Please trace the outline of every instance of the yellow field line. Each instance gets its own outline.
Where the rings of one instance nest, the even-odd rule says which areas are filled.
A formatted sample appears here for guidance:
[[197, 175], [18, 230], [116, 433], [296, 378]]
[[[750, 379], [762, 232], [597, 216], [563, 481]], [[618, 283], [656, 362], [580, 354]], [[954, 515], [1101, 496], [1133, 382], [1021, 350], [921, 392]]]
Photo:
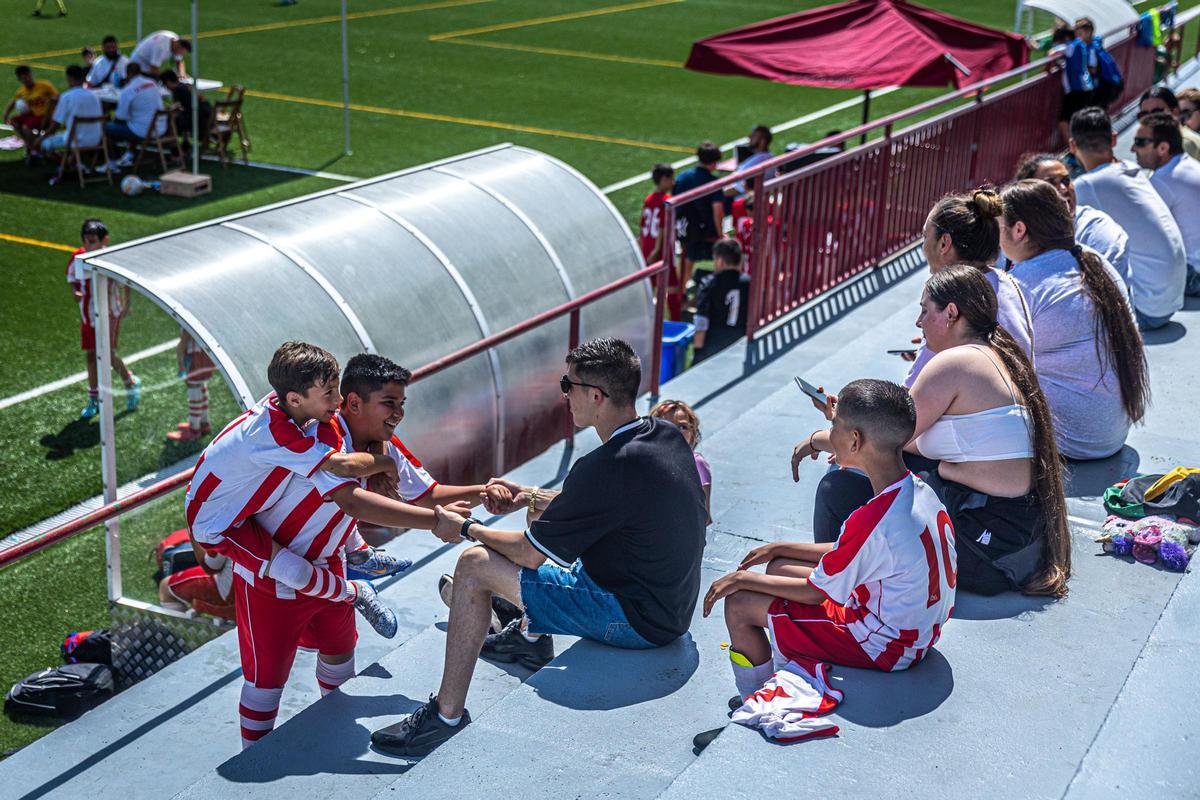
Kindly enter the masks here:
[[[296, 20], [276, 22], [210, 31], [200, 32], [198, 38], [212, 38], [258, 32], [332, 23], [340, 21], [340, 15], [327, 15]], [[442, 0], [434, 2], [369, 11], [356, 12], [347, 14], [347, 21], [372, 18], [493, 2], [495, 0]], [[9, 63], [22, 62], [31, 59], [56, 57], [79, 54], [79, 47], [67, 49], [1, 57], [0, 62]], [[133, 40], [120, 42], [121, 47], [129, 47], [138, 44]]]
[[538, 54], [624, 63], [675, 68], [683, 68], [682, 64], [674, 61], [651, 59], [564, 49], [533, 46], [474, 39], [456, 38], [441, 41], [445, 43], [533, 53]]
[[429, 37], [431, 41], [444, 41], [449, 39], [560, 22], [655, 7], [682, 2], [685, 0], [642, 0], [644, 1], [615, 6], [611, 6], [584, 11], [491, 25], [475, 28], [436, 34]]
[[72, 253], [78, 248], [46, 241], [18, 236], [10, 234], [0, 233], [0, 240], [21, 244]]
[[[693, 153], [692, 148], [595, 134], [561, 130], [433, 113], [396, 109], [352, 103], [349, 108], [356, 111], [399, 117], [502, 130], [569, 139], [619, 145], [664, 152]], [[337, 109], [342, 109], [342, 102], [296, 96], [257, 90], [247, 90], [246, 94], [253, 97]]]

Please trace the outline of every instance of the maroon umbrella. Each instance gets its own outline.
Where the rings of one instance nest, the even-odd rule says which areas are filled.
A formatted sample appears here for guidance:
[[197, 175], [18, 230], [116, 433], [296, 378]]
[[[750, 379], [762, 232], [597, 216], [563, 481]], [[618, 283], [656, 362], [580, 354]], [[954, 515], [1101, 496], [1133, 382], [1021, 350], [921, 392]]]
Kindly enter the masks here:
[[729, 31], [695, 42], [685, 66], [689, 69], [719, 74], [756, 77], [789, 84], [836, 88], [876, 89], [891, 86], [964, 86], [1005, 72], [1028, 62], [1028, 44], [1022, 36], [974, 24], [903, 0], [854, 0], [848, 2], [775, 18]]

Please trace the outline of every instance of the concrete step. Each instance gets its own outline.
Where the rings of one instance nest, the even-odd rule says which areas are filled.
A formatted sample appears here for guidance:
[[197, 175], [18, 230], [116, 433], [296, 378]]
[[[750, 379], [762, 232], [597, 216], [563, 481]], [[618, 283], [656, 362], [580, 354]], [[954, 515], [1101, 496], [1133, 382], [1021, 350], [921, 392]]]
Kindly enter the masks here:
[[[719, 614], [703, 620], [698, 607], [689, 634], [663, 648], [631, 652], [581, 640], [559, 652], [555, 660], [491, 707], [477, 714], [478, 703], [486, 700], [473, 684], [467, 704], [475, 719], [472, 725], [375, 796], [380, 800], [402, 797], [461, 798], [467, 786], [487, 786], [489, 795], [530, 798], [593, 797], [653, 797], [667, 787], [677, 774], [693, 761], [691, 733], [720, 725], [726, 718], [723, 705], [713, 699], [732, 692], [725, 656], [719, 645], [725, 629]], [[716, 532], [706, 552], [703, 587], [733, 567], [732, 555], [744, 553], [744, 541]]]

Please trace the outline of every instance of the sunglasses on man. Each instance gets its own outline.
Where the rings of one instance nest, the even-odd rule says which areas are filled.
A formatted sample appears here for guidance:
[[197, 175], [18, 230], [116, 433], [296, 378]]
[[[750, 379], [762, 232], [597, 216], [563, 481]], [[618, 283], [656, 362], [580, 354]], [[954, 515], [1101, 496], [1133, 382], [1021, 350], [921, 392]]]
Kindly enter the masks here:
[[1133, 146], [1139, 148], [1159, 143], [1152, 137], [1133, 137]]
[[571, 381], [568, 375], [565, 374], [560, 377], [560, 387], [561, 393], [565, 395], [569, 394], [571, 386], [579, 386], [598, 389], [605, 398], [610, 396], [603, 388], [593, 384]]

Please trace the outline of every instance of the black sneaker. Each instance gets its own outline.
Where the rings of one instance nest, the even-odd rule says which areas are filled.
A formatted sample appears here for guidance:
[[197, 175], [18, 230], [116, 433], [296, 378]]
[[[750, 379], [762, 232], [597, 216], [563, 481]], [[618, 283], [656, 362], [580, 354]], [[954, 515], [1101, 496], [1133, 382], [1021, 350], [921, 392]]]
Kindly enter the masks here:
[[520, 628], [520, 618], [513, 620], [499, 633], [489, 635], [485, 638], [481, 651], [481, 657], [504, 663], [517, 663], [531, 670], [537, 670], [549, 663], [554, 657], [552, 636], [545, 634], [538, 637], [536, 641], [531, 642], [526, 639]]
[[406, 718], [397, 723], [374, 732], [371, 737], [371, 742], [376, 748], [391, 754], [414, 757], [423, 757], [469, 725], [471, 721], [470, 713], [464, 709], [461, 720], [457, 726], [449, 726], [438, 717], [437, 697], [431, 696], [429, 701]]
[[[493, 594], [491, 603], [492, 611], [489, 633], [500, 633], [512, 620], [521, 618], [523, 614], [521, 609], [504, 598]], [[446, 606], [450, 607], [453, 594], [453, 576], [444, 573], [439, 579], [438, 586], [439, 595]]]
[[720, 735], [724, 728], [718, 728], [702, 732], [696, 735], [693, 739], [693, 753], [698, 756]]
[[730, 712], [734, 712], [744, 704], [744, 700], [738, 695], [734, 695], [729, 699], [728, 704]]

